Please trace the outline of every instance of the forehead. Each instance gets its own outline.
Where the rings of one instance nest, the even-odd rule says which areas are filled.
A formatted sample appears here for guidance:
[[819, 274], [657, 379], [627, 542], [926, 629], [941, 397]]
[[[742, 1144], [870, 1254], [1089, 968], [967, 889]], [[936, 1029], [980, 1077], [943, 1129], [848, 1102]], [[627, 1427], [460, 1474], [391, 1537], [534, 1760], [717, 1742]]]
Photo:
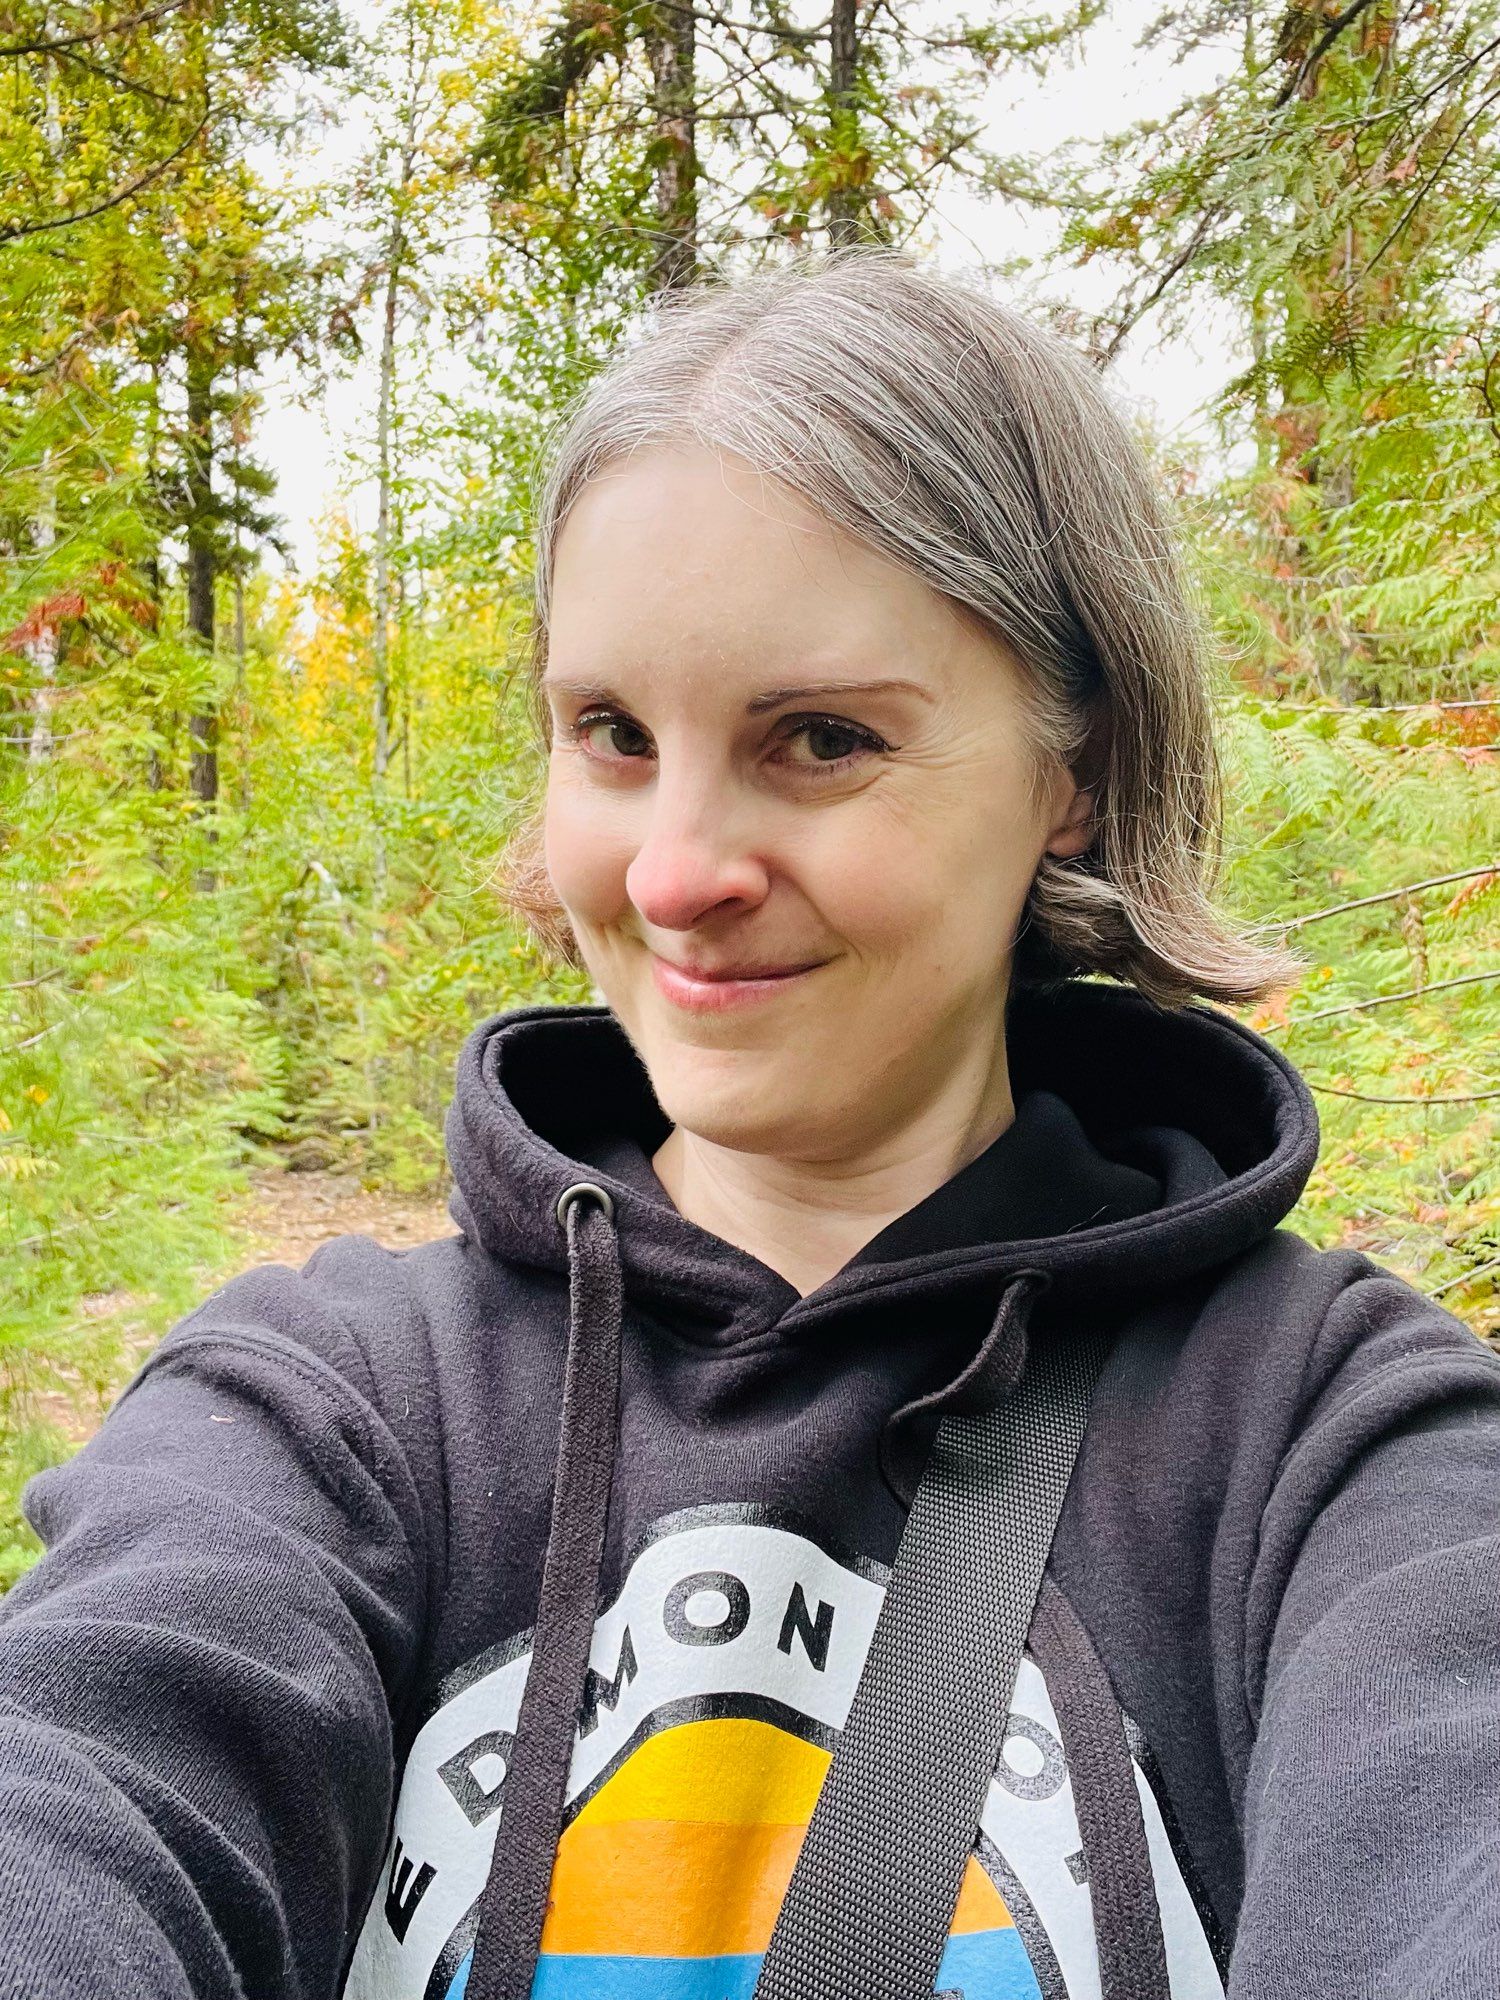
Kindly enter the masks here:
[[906, 568], [833, 524], [791, 487], [736, 458], [703, 450], [654, 447], [596, 476], [577, 497], [557, 540], [552, 578], [548, 645], [549, 679], [679, 669], [722, 677], [776, 673], [782, 666], [856, 675], [898, 671], [941, 684], [963, 646], [981, 636], [960, 608]]

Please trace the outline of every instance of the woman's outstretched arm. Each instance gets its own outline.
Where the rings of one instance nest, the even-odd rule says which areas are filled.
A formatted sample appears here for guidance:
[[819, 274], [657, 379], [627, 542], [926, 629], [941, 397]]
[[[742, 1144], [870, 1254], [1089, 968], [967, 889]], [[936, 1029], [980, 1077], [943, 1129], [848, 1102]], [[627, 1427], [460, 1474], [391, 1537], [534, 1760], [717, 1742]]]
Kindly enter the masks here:
[[1244, 1782], [1245, 1894], [1229, 1983], [1230, 2000], [1395, 2000], [1468, 2000], [1500, 1989], [1500, 1362], [1453, 1320], [1396, 1279], [1374, 1273], [1343, 1293], [1323, 1329], [1310, 1372], [1308, 1417], [1284, 1458], [1263, 1522], [1246, 1605], [1248, 1704], [1259, 1720]]
[[309, 1280], [317, 1260], [302, 1273], [270, 1266], [238, 1278], [180, 1325], [155, 1353], [77, 1458], [32, 1480], [25, 1507], [49, 1551], [0, 1606], [0, 1995], [52, 2000], [330, 2000], [373, 1886], [387, 1831], [393, 1780], [392, 1726], [423, 1630], [425, 1587], [421, 1510], [397, 1441], [358, 1387], [361, 1354], [326, 1292]]

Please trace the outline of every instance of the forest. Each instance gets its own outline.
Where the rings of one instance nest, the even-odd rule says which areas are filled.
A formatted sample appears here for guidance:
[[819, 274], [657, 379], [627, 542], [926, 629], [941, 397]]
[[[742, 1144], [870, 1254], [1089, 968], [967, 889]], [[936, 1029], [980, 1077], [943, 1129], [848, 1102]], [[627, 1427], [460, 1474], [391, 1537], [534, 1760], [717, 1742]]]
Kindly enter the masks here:
[[[1324, 1150], [1294, 1224], [1318, 1242], [1369, 1250], [1498, 1342], [1500, 1333], [1500, 0], [1177, 0], [901, 7], [884, 0], [366, 0], [0, 0], [0, 1588], [37, 1553], [17, 1506], [24, 1479], [71, 1448], [61, 1407], [98, 1418], [150, 1342], [233, 1266], [235, 1212], [251, 1171], [352, 1174], [368, 1189], [442, 1191], [442, 1121], [459, 1041], [483, 1017], [524, 1000], [591, 997], [504, 919], [493, 886], [507, 831], [541, 779], [524, 703], [531, 474], [551, 423], [658, 294], [798, 252], [873, 240], [948, 259], [955, 213], [1016, 223], [985, 271], [999, 293], [1048, 318], [1108, 375], [1135, 343], [1222, 326], [1227, 359], [1190, 435], [1141, 426], [1178, 509], [1216, 642], [1228, 809], [1225, 897], [1299, 952], [1301, 981], [1245, 1017], [1293, 1055], [1318, 1097]], [[1101, 129], [1036, 145], [997, 113], [1114, 33], [1141, 45], [1170, 87], [1146, 116], [1122, 94]], [[311, 558], [292, 549], [296, 475], [267, 451], [273, 412], [338, 410], [345, 493], [323, 509]]]

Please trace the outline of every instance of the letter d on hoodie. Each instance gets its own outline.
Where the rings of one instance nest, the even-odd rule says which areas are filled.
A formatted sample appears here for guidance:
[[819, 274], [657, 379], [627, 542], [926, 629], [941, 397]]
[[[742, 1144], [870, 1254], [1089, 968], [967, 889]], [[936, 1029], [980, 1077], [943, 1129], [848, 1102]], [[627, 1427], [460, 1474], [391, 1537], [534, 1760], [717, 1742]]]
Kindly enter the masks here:
[[[74, 1996], [134, 1992], [276, 2000], [494, 2000], [475, 1937], [492, 1869], [502, 1894], [543, 1855], [537, 2000], [747, 2000], [859, 1676], [911, 1498], [940, 1418], [993, 1407], [1015, 1388], [1031, 1340], [1101, 1330], [1111, 1341], [936, 1983], [964, 2000], [1365, 1999], [1500, 1991], [1500, 1914], [1463, 1870], [1492, 1849], [1493, 1772], [1500, 1767], [1500, 1366], [1458, 1323], [1359, 1255], [1316, 1251], [1280, 1226], [1314, 1163], [1318, 1134], [1308, 1092], [1280, 1053], [1213, 1010], [1161, 1011], [1122, 989], [1076, 983], [1014, 1000], [1009, 1033], [1017, 1117], [1007, 1132], [810, 1294], [675, 1211], [649, 1164], [668, 1126], [621, 1026], [601, 1007], [521, 1008], [482, 1024], [464, 1046], [448, 1128], [456, 1236], [404, 1253], [343, 1237], [295, 1272], [271, 1265], [236, 1278], [168, 1336], [78, 1458], [33, 1480], [26, 1506], [51, 1551], [0, 1612], [0, 1872], [10, 1911], [0, 1989]], [[540, 1688], [564, 1731], [540, 1760], [521, 1711], [537, 1624], [555, 1486], [563, 1479], [601, 1502], [598, 1549], [553, 1549], [554, 1585], [581, 1644], [577, 1685]], [[559, 1196], [583, 1182], [597, 1195], [559, 1217]], [[939, 1615], [965, 1618], [961, 1577]], [[571, 1332], [574, 1402], [562, 1413]]]

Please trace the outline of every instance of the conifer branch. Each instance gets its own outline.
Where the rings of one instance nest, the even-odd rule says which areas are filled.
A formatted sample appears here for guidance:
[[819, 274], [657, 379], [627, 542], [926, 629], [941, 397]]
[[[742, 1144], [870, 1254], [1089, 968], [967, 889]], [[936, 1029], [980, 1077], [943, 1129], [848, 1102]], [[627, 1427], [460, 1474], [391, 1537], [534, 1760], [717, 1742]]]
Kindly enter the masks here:
[[1373, 4], [1373, 0], [1351, 0], [1351, 4], [1330, 22], [1318, 40], [1304, 56], [1293, 76], [1287, 81], [1273, 102], [1273, 110], [1280, 110], [1290, 101], [1342, 33]]

